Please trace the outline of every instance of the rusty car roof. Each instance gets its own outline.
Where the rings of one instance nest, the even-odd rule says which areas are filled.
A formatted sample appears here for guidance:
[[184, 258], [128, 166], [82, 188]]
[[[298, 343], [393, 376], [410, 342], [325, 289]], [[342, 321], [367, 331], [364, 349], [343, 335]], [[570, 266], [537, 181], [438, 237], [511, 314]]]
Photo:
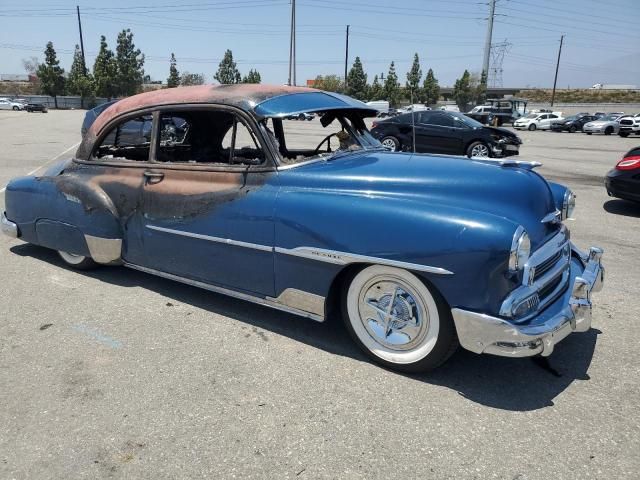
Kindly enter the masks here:
[[155, 90], [124, 98], [108, 108], [99, 116], [91, 127], [94, 134], [99, 132], [110, 120], [122, 114], [145, 108], [156, 106], [178, 104], [214, 103], [235, 106], [254, 113], [258, 116], [263, 116], [254, 111], [255, 107], [264, 101], [280, 96], [307, 93], [313, 93], [326, 96], [328, 101], [339, 99], [343, 104], [343, 108], [359, 108], [376, 112], [368, 106], [348, 97], [311, 88], [282, 85], [248, 84], [235, 84], [233, 85], [204, 85]]
[[97, 117], [84, 136], [75, 158], [88, 158], [92, 144], [103, 128], [113, 119], [125, 114], [152, 107], [182, 104], [218, 104], [234, 106], [249, 112], [257, 118], [274, 117], [300, 113], [305, 111], [342, 110], [358, 111], [363, 116], [374, 116], [378, 111], [363, 103], [347, 96], [306, 87], [279, 85], [251, 84], [236, 84], [232, 85], [204, 85], [162, 89], [139, 94], [119, 100], [108, 108]]

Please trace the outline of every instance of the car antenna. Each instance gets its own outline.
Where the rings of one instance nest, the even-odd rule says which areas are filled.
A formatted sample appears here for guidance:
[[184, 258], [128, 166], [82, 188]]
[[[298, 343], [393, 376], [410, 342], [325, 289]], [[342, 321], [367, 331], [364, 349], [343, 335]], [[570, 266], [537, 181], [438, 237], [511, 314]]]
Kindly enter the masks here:
[[412, 87], [410, 96], [411, 98], [411, 107], [412, 129], [412, 151], [415, 155], [416, 151], [415, 132], [415, 112], [413, 96], [413, 89]]

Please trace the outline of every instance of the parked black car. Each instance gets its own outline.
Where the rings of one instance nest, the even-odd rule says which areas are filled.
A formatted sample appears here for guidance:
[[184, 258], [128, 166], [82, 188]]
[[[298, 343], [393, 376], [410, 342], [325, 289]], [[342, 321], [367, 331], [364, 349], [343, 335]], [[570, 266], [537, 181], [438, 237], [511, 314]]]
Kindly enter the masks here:
[[515, 133], [505, 129], [486, 126], [460, 112], [436, 111], [415, 112], [412, 117], [411, 113], [404, 114], [381, 121], [374, 121], [371, 133], [386, 146], [395, 151], [413, 151], [413, 139], [412, 126], [415, 122], [415, 151], [422, 153], [437, 153], [485, 157], [499, 157], [515, 155], [519, 155], [519, 147], [522, 141]]
[[48, 109], [46, 105], [38, 103], [28, 103], [24, 105], [24, 110], [28, 112], [38, 112], [47, 113]]
[[640, 202], [640, 147], [636, 147], [627, 152], [623, 158], [616, 165], [614, 169], [610, 170], [605, 178], [605, 185], [608, 195], [614, 197], [636, 202]]
[[92, 109], [87, 111], [84, 118], [83, 123], [81, 127], [81, 135], [84, 136], [86, 132], [90, 127], [99, 115], [110, 106], [117, 102], [119, 100], [113, 100], [108, 102], [101, 104]]
[[599, 118], [593, 115], [577, 114], [578, 115], [569, 116], [558, 122], [551, 123], [551, 130], [560, 132], [563, 131], [567, 131], [571, 133], [578, 131], [582, 131], [582, 127], [587, 123], [598, 119]]

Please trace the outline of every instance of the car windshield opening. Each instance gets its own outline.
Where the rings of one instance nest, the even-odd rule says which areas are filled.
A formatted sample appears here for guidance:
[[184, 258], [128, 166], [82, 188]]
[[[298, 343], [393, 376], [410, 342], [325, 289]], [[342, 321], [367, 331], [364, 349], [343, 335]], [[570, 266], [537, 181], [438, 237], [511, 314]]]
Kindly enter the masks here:
[[383, 148], [379, 141], [370, 134], [360, 116], [342, 112], [328, 111], [292, 115], [284, 118], [268, 118], [262, 121], [261, 125], [279, 153], [281, 163], [286, 165], [295, 164], [315, 159], [328, 159], [341, 153]]

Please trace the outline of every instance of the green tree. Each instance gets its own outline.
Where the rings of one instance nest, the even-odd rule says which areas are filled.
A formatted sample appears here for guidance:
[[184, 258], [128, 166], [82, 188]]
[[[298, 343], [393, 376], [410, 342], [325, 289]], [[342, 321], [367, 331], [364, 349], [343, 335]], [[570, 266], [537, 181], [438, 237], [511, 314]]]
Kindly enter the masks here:
[[328, 75], [324, 76], [320, 75], [316, 77], [314, 83], [314, 87], [318, 89], [327, 91], [336, 92], [344, 92], [344, 84], [340, 77], [336, 75]]
[[167, 79], [167, 87], [172, 88], [177, 87], [180, 83], [180, 77], [179, 72], [176, 66], [177, 62], [174, 53], [172, 53], [170, 60], [169, 76]]
[[185, 71], [181, 76], [180, 81], [181, 86], [203, 85], [205, 82], [204, 75], [200, 74], [192, 73]]
[[424, 100], [427, 105], [435, 105], [438, 101], [440, 94], [440, 89], [439, 84], [437, 79], [434, 75], [433, 70], [430, 68], [427, 73], [422, 87]]
[[367, 97], [367, 75], [364, 71], [360, 58], [357, 56], [347, 76], [347, 94], [359, 100], [365, 100]]
[[116, 52], [117, 78], [118, 94], [126, 96], [134, 95], [140, 91], [143, 83], [144, 71], [143, 67], [145, 58], [141, 51], [134, 46], [133, 39], [134, 36], [130, 29], [124, 29], [118, 34], [117, 41]]
[[378, 75], [375, 75], [373, 81], [371, 85], [368, 89], [368, 100], [381, 100], [384, 98], [384, 94], [382, 86], [379, 81]]
[[221, 84], [236, 84], [241, 82], [241, 75], [233, 59], [232, 51], [227, 49], [222, 60], [219, 64], [219, 68], [213, 78]]
[[95, 86], [95, 92], [97, 96], [110, 99], [116, 96], [118, 92], [117, 81], [117, 66], [113, 51], [108, 48], [105, 36], [101, 36], [99, 53], [96, 57], [93, 68], [93, 78]]
[[76, 44], [75, 49], [73, 62], [67, 79], [67, 92], [74, 95], [79, 95], [81, 100], [81, 108], [84, 108], [84, 104], [85, 98], [92, 98], [94, 95], [94, 83], [92, 78], [86, 71], [86, 69], [80, 48]]
[[386, 98], [389, 102], [391, 106], [396, 107], [400, 99], [401, 92], [400, 87], [395, 69], [395, 63], [392, 61], [390, 65], [387, 77], [386, 77], [383, 90]]
[[242, 83], [246, 83], [257, 84], [261, 83], [261, 76], [259, 72], [257, 70], [251, 69], [248, 74], [242, 79]]
[[471, 76], [467, 69], [465, 70], [461, 78], [457, 79], [454, 85], [453, 97], [461, 111], [467, 111], [470, 103], [474, 99], [475, 93], [471, 83]]
[[475, 98], [475, 104], [482, 104], [486, 101], [487, 93], [486, 95], [487, 89], [487, 74], [483, 71], [481, 75], [480, 79], [476, 87]]
[[37, 69], [37, 75], [40, 80], [42, 91], [46, 94], [53, 97], [54, 99], [55, 108], [57, 108], [57, 96], [64, 94], [65, 88], [64, 70], [59, 65], [59, 61], [53, 46], [52, 42], [48, 42], [45, 51], [45, 60], [44, 64], [39, 65]]
[[411, 68], [407, 75], [406, 89], [408, 90], [408, 94], [413, 96], [414, 100], [422, 101], [423, 97], [420, 87], [420, 83], [422, 76], [422, 71], [420, 65], [419, 58], [417, 53], [415, 53], [413, 63]]

